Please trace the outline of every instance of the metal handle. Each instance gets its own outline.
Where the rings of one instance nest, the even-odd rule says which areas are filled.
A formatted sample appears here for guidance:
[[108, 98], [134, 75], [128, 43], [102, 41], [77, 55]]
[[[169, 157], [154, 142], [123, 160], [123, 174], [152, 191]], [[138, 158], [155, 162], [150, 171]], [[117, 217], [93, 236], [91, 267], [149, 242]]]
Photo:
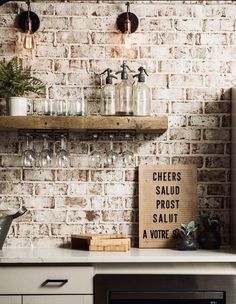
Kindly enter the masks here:
[[59, 287], [57, 288], [64, 286], [67, 282], [68, 284], [68, 279], [48, 279], [44, 281], [41, 285], [41, 287], [48, 287], [46, 288], [55, 287]]

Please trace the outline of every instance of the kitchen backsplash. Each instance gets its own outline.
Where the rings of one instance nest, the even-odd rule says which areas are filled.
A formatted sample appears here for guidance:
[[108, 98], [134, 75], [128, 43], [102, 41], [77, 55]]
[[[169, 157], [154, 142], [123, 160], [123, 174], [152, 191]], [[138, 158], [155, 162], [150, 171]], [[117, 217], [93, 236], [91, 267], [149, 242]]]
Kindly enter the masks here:
[[[41, 26], [36, 35], [36, 48], [32, 54], [22, 48], [22, 36], [14, 26], [14, 20], [19, 9], [26, 8], [25, 2], [10, 2], [0, 7], [0, 57], [8, 60], [17, 54], [25, 66], [31, 64], [35, 75], [47, 83], [46, 90], [46, 98], [57, 100], [76, 98], [80, 87], [84, 87], [84, 93], [88, 103], [89, 113], [98, 113], [100, 104], [99, 94], [100, 74], [107, 66], [117, 71], [123, 59], [127, 60], [131, 68], [135, 70], [142, 64], [149, 73], [148, 83], [152, 90], [152, 114], [168, 114], [169, 129], [163, 135], [139, 135], [128, 145], [135, 154], [134, 162], [128, 168], [118, 162], [115, 168], [107, 167], [96, 168], [91, 166], [89, 155], [93, 149], [109, 147], [109, 140], [101, 138], [96, 143], [87, 136], [70, 134], [71, 167], [67, 169], [22, 169], [20, 159], [23, 144], [16, 133], [0, 133], [0, 211], [11, 213], [23, 203], [29, 210], [28, 214], [13, 224], [6, 246], [52, 246], [65, 245], [70, 238], [71, 233], [123, 232], [133, 236], [134, 243], [137, 243], [138, 229], [138, 199], [137, 166], [144, 163], [153, 164], [196, 164], [198, 168], [198, 205], [200, 214], [208, 212], [219, 215], [221, 220], [221, 230], [224, 244], [228, 245], [230, 241], [230, 114], [231, 101], [230, 88], [236, 83], [236, 1], [131, 1], [131, 9], [139, 18], [140, 23], [137, 32], [133, 34], [133, 44], [131, 50], [125, 50], [122, 41], [122, 35], [116, 28], [116, 17], [126, 9], [124, 1], [79, 1], [75, 2], [41, 1], [32, 2], [32, 9], [40, 16]], [[38, 114], [42, 109], [44, 97], [30, 99], [29, 114]], [[115, 150], [121, 153], [124, 142], [114, 139]]]

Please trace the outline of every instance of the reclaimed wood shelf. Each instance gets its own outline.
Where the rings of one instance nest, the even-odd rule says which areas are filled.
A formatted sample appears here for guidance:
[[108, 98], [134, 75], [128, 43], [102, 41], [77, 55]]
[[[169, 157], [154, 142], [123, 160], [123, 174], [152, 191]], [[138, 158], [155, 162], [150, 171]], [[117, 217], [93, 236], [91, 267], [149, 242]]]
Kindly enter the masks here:
[[76, 132], [85, 132], [91, 130], [133, 130], [140, 133], [163, 133], [168, 127], [168, 120], [166, 115], [164, 116], [156, 116], [142, 117], [132, 116], [126, 117], [122, 116], [67, 116], [69, 117], [61, 116], [24, 116], [26, 117], [18, 116], [0, 116], [0, 131], [27, 130], [68, 130]]

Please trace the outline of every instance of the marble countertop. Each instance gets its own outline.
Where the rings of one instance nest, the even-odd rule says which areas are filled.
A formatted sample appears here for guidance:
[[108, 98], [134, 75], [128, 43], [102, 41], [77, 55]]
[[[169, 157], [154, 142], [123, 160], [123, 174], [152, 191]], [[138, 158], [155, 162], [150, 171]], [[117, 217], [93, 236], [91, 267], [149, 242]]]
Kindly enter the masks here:
[[132, 248], [131, 251], [125, 252], [93, 252], [60, 248], [4, 248], [0, 252], [0, 264], [9, 264], [32, 263], [36, 264], [59, 263], [76, 263], [80, 264], [119, 263], [236, 263], [236, 250], [224, 249], [226, 250], [215, 250], [180, 251], [169, 249], [142, 249]]

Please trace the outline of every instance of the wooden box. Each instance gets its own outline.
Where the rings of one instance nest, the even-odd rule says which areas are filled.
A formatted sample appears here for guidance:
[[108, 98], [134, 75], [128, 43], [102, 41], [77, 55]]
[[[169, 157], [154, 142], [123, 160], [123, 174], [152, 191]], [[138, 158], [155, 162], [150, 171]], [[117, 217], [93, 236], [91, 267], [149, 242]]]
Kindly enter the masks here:
[[71, 243], [72, 249], [79, 249], [93, 251], [122, 251], [124, 252], [130, 250], [131, 245], [130, 240], [131, 239], [126, 236], [128, 235], [120, 234], [105, 234], [107, 235], [100, 234], [94, 235], [96, 234], [85, 234], [77, 235], [73, 234], [75, 235], [71, 235]]

